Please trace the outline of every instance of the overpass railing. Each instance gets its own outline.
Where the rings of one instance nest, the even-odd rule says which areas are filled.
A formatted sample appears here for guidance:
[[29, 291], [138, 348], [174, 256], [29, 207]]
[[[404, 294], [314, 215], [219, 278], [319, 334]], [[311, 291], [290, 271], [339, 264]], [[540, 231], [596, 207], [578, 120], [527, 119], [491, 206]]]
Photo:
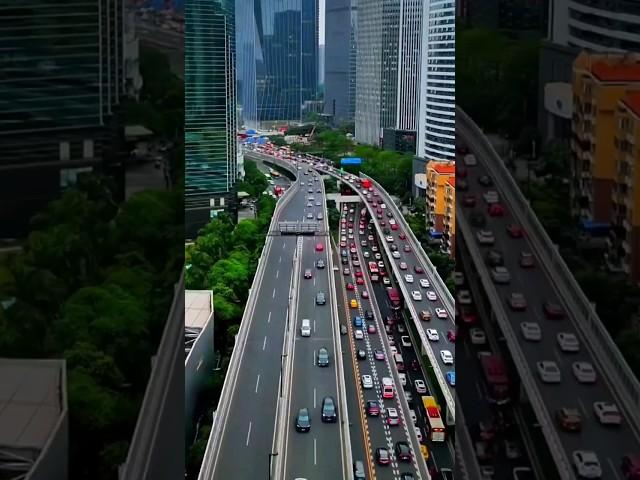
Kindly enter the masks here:
[[482, 154], [479, 159], [484, 158], [488, 159], [486, 166], [501, 194], [510, 207], [513, 214], [526, 229], [528, 237], [550, 280], [563, 302], [571, 310], [573, 323], [582, 334], [588, 346], [609, 384], [617, 386], [614, 392], [625, 411], [627, 420], [637, 434], [640, 430], [640, 383], [632, 371], [597, 314], [593, 303], [588, 300], [561, 256], [557, 246], [551, 240], [500, 157], [482, 131], [464, 111], [457, 106], [456, 113], [456, 129], [460, 132], [472, 151], [480, 150]]

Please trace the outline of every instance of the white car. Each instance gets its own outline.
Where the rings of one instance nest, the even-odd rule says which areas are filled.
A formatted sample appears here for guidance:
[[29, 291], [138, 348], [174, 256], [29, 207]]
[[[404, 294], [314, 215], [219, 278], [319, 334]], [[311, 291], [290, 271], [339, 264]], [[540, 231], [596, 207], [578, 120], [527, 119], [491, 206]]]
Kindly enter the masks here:
[[374, 252], [378, 252], [378, 250], [379, 250], [377, 245], [373, 245], [371, 248], [372, 251]]
[[472, 302], [471, 294], [470, 294], [469, 290], [459, 290], [457, 294], [457, 300], [459, 304], [464, 305], [470, 305]]
[[405, 277], [405, 281], [408, 283], [413, 283], [414, 279], [413, 275], [409, 274], [406, 274]]
[[421, 301], [422, 299], [422, 295], [419, 291], [415, 290], [416, 291], [411, 291], [411, 295], [413, 300], [416, 301]]
[[510, 274], [507, 268], [503, 266], [495, 266], [491, 271], [491, 276], [494, 282], [498, 284], [508, 284], [510, 281]]
[[443, 319], [445, 319], [449, 316], [444, 308], [435, 308], [435, 312], [437, 317]]
[[597, 378], [596, 372], [591, 363], [583, 361], [577, 361], [572, 363], [572, 371], [578, 382], [583, 383], [595, 383]]
[[387, 423], [389, 425], [399, 425], [400, 422], [398, 413], [396, 408], [391, 407], [386, 409]]
[[546, 360], [548, 361], [540, 361], [536, 363], [537, 367], [538, 373], [542, 381], [546, 383], [561, 383], [561, 373], [556, 363], [553, 361]]
[[486, 336], [484, 331], [480, 328], [472, 328], [469, 330], [470, 340], [471, 338], [471, 343], [475, 345], [482, 345], [486, 344]]
[[400, 379], [401, 383], [402, 386], [406, 386], [407, 382], [407, 378], [405, 373], [400, 373], [398, 374]]
[[563, 352], [578, 352], [580, 349], [580, 345], [578, 340], [575, 334], [566, 332], [559, 332], [557, 335], [557, 341], [560, 348]]
[[381, 209], [385, 209], [387, 208], [386, 205], [387, 204], [381, 203], [380, 206]]
[[373, 241], [374, 239], [373, 235], [368, 235], [367, 239], [369, 240], [367, 241]]
[[416, 436], [418, 441], [421, 442], [423, 441], [423, 438], [421, 430], [419, 427], [415, 426], [414, 429]]
[[489, 190], [483, 194], [484, 201], [488, 204], [494, 204], [499, 202], [499, 196], [497, 191], [493, 190]]
[[478, 242], [482, 245], [493, 245], [495, 242], [495, 238], [493, 232], [489, 230], [481, 230], [477, 232], [476, 237]]
[[429, 288], [430, 286], [430, 284], [428, 280], [426, 279], [420, 279], [420, 286], [423, 288]]
[[428, 300], [432, 301], [436, 301], [437, 300], [437, 296], [435, 292], [430, 290], [426, 292], [426, 296]]
[[396, 259], [400, 259], [401, 257], [401, 256], [400, 252], [396, 251], [393, 251], [392, 253], [392, 257]]
[[393, 356], [394, 355], [398, 353], [397, 348], [396, 346], [390, 346], [390, 350]]
[[373, 388], [373, 383], [372, 376], [370, 375], [362, 375], [362, 387], [365, 389], [369, 389]]
[[402, 270], [406, 270], [408, 267], [406, 263], [407, 262], [400, 262], [399, 267]]
[[609, 402], [600, 401], [598, 402], [594, 402], [593, 405], [594, 412], [600, 423], [604, 425], [620, 425], [622, 421], [622, 417], [620, 412], [616, 404]]
[[370, 254], [369, 251], [365, 251], [363, 254], [364, 258], [370, 258]]
[[383, 284], [386, 285], [390, 285], [391, 281], [390, 280], [386, 275], [384, 278], [383, 276]]
[[448, 365], [453, 364], [454, 359], [452, 353], [448, 350], [444, 350], [440, 351], [440, 353], [441, 359], [443, 363], [443, 364]]
[[426, 385], [424, 381], [420, 379], [416, 379], [414, 382], [414, 386], [416, 390], [416, 392], [420, 394], [424, 394], [428, 392], [427, 391]]
[[411, 347], [411, 344], [410, 337], [405, 335], [403, 336], [401, 336], [401, 343], [403, 347]]
[[354, 332], [354, 336], [355, 340], [362, 340], [364, 339], [364, 335], [362, 330], [358, 329], [357, 328]]
[[542, 337], [541, 328], [537, 322], [521, 322], [520, 326], [522, 334], [525, 340], [532, 341], [540, 341]]
[[375, 253], [374, 256], [375, 260], [376, 260], [380, 261], [382, 257], [380, 253]]
[[579, 477], [589, 479], [598, 479], [602, 477], [602, 468], [595, 452], [583, 450], [572, 451], [572, 458]]
[[390, 243], [394, 242], [394, 240], [392, 236], [389, 235], [385, 237], [385, 240]]
[[383, 261], [378, 261], [378, 268], [383, 269], [385, 266]]
[[453, 277], [455, 286], [460, 286], [464, 284], [464, 274], [461, 272], [453, 272]]
[[438, 340], [439, 342], [439, 334], [437, 330], [435, 329], [427, 329], [426, 332], [428, 340], [437, 342]]

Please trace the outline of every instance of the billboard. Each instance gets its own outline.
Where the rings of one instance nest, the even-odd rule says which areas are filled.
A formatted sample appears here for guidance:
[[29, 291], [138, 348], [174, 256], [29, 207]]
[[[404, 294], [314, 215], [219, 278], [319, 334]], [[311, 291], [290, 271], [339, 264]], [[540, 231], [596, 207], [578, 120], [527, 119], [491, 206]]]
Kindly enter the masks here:
[[348, 165], [361, 165], [362, 163], [362, 159], [358, 157], [344, 157], [346, 158], [342, 158], [340, 162], [341, 166]]

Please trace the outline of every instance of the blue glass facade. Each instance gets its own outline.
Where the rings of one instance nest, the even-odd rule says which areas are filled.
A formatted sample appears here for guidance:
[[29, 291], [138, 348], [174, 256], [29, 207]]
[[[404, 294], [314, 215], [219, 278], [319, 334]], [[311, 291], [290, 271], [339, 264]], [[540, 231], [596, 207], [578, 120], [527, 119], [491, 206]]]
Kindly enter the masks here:
[[237, 28], [239, 101], [242, 105], [243, 119], [246, 128], [257, 128], [265, 123], [281, 121], [296, 121], [301, 119], [303, 105], [305, 101], [316, 99], [318, 82], [318, 0], [237, 0]]

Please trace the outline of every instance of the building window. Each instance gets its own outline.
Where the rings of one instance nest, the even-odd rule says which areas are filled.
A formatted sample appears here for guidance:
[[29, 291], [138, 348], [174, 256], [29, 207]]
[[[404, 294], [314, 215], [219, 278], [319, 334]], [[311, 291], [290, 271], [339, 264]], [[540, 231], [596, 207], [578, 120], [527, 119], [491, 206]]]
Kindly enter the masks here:
[[63, 141], [65, 142], [60, 142], [59, 147], [59, 159], [62, 161], [68, 161], [70, 158], [70, 147], [69, 142]]
[[83, 158], [86, 159], [92, 159], [94, 156], [94, 144], [92, 139], [85, 139], [83, 142]]

